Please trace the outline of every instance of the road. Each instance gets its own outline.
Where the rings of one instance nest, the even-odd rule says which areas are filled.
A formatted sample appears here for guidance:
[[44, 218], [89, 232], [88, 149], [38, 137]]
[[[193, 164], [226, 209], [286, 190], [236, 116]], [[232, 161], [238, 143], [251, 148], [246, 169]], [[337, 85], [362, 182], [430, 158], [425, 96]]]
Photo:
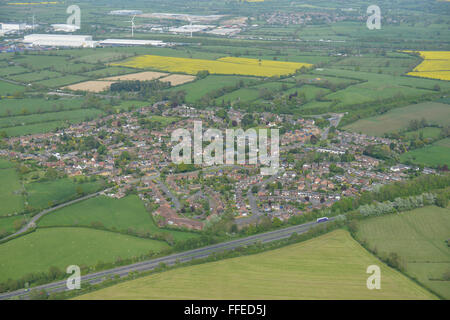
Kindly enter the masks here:
[[8, 236], [0, 240], [7, 240], [23, 233], [34, 227], [36, 222], [42, 217], [47, 214], [57, 210], [76, 203], [95, 197], [101, 194], [110, 190], [111, 189], [106, 189], [108, 190], [103, 190], [96, 193], [92, 194], [64, 203], [45, 210], [34, 216], [33, 216], [29, 222], [15, 233]]
[[[178, 262], [183, 263], [191, 260], [205, 258], [212, 254], [241, 247], [258, 242], [265, 243], [288, 238], [294, 233], [301, 234], [306, 232], [313, 227], [319, 224], [312, 222], [301, 225], [278, 230], [226, 242], [184, 252], [175, 254], [160, 258], [154, 259], [116, 268], [82, 276], [81, 280], [82, 284], [88, 282], [91, 284], [97, 284], [102, 282], [115, 276], [125, 277], [131, 272], [141, 272], [153, 270], [162, 263], [170, 266]], [[66, 280], [56, 282], [35, 287], [34, 289], [41, 290], [45, 290], [50, 293], [66, 291]], [[12, 292], [0, 294], [0, 300], [23, 296], [25, 299], [27, 294], [23, 289]], [[330, 218], [331, 221], [336, 218]]]
[[276, 174], [267, 179], [262, 181], [262, 182], [252, 185], [247, 192], [247, 196], [249, 203], [251, 211], [253, 215], [247, 218], [242, 218], [236, 221], [239, 225], [246, 223], [248, 223], [258, 219], [260, 216], [264, 214], [264, 213], [259, 210], [257, 203], [256, 197], [253, 193], [252, 191], [252, 187], [257, 186], [259, 190], [265, 188], [265, 185], [269, 184], [275, 181], [284, 171], [284, 169], [280, 169]]
[[159, 180], [157, 182], [160, 188], [167, 196], [171, 198], [173, 204], [174, 204], [176, 211], [180, 211], [182, 207], [180, 202], [178, 198], [174, 195], [164, 183]]

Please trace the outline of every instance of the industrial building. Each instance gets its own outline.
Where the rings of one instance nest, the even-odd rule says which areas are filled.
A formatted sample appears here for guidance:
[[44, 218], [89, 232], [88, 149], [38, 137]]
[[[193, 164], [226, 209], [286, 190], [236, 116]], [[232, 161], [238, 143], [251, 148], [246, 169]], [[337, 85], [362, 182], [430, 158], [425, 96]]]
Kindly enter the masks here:
[[24, 23], [0, 23], [0, 32], [4, 34], [8, 33], [24, 31], [32, 27], [30, 26], [29, 26]]
[[143, 12], [140, 10], [114, 10], [109, 12], [109, 15], [117, 15], [126, 16], [141, 15]]
[[51, 25], [54, 31], [59, 32], [74, 32], [80, 29], [80, 27], [75, 25], [67, 24], [53, 24]]
[[25, 36], [23, 42], [27, 44], [31, 44], [33, 46], [39, 46], [62, 47], [80, 47], [93, 48], [98, 45], [98, 41], [93, 41], [92, 36], [86, 35], [70, 35], [48, 34], [33, 34]]
[[164, 42], [159, 40], [146, 40], [124, 39], [107, 39], [105, 40], [99, 41], [99, 44], [103, 46], [155, 46], [162, 47], [168, 45]]

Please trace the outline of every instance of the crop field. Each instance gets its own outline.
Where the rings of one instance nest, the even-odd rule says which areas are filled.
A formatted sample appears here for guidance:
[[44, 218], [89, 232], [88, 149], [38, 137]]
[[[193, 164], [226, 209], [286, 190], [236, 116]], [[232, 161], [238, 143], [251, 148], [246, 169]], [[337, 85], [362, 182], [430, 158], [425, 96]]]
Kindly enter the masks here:
[[99, 190], [102, 186], [101, 182], [95, 182], [77, 183], [67, 177], [66, 179], [60, 179], [52, 181], [38, 182], [28, 184], [25, 186], [27, 194], [27, 199], [30, 206], [37, 209], [43, 209], [59, 203], [65, 202], [70, 200], [77, 195], [77, 192], [80, 191], [89, 194], [93, 193]]
[[114, 76], [127, 74], [131, 73], [135, 73], [135, 69], [130, 68], [114, 67], [108, 67], [100, 69], [84, 73], [85, 76], [91, 77], [96, 79], [99, 78], [109, 77]]
[[[78, 299], [208, 299], [285, 299], [289, 300], [302, 299], [435, 299], [433, 295], [396, 271], [383, 264], [359, 245], [346, 231], [339, 230], [305, 242], [258, 254], [176, 269], [127, 282], [78, 297]], [[383, 277], [381, 290], [368, 290], [366, 286], [367, 275], [366, 268], [374, 263], [380, 266]]]
[[169, 74], [157, 72], [138, 72], [140, 73], [135, 73], [123, 75], [116, 76], [100, 79], [98, 80], [119, 81], [126, 81], [131, 80], [148, 81], [158, 79], [164, 76], [166, 76]]
[[227, 57], [216, 60], [194, 59], [187, 58], [169, 57], [150, 55], [142, 55], [123, 62], [111, 64], [114, 66], [120, 66], [144, 69], [151, 69], [179, 73], [185, 73], [194, 75], [201, 71], [207, 70], [212, 74], [237, 75], [243, 75], [264, 77], [279, 76], [293, 74], [303, 67], [309, 67], [312, 65], [303, 63], [283, 62], [253, 59]]
[[1, 180], [0, 189], [0, 216], [10, 215], [15, 213], [19, 213], [23, 210], [24, 206], [24, 198], [22, 194], [23, 189], [17, 172], [15, 168], [5, 168], [0, 170], [0, 182]]
[[349, 125], [344, 127], [345, 130], [356, 132], [361, 132], [365, 134], [376, 136], [382, 136], [386, 133], [398, 131], [406, 128], [411, 120], [420, 120], [424, 117], [428, 122], [443, 126], [450, 125], [450, 105], [442, 103], [430, 102], [425, 102], [391, 110], [383, 115], [362, 119]]
[[89, 92], [98, 93], [109, 90], [112, 84], [116, 82], [112, 81], [99, 81], [91, 80], [93, 81], [88, 81], [75, 84], [64, 87], [61, 89], [66, 89], [74, 91], [84, 91]]
[[442, 277], [444, 273], [450, 271], [450, 251], [445, 241], [450, 238], [450, 210], [432, 206], [398, 214], [388, 215], [360, 221], [357, 234], [358, 238], [366, 240], [369, 246], [373, 248], [376, 247], [379, 253], [387, 253], [394, 252], [401, 256], [406, 262], [406, 273], [415, 278], [420, 282], [446, 298], [450, 300], [450, 287], [448, 281], [443, 281]]
[[408, 75], [419, 77], [435, 79], [444, 80], [450, 81], [450, 51], [419, 51], [420, 56], [425, 60], [415, 68], [412, 72], [408, 73]]
[[168, 82], [172, 85], [170, 86], [177, 86], [185, 84], [191, 82], [195, 81], [196, 77], [195, 76], [187, 75], [183, 75], [173, 74], [166, 77], [160, 79], [160, 81], [164, 82]]
[[0, 282], [21, 277], [30, 273], [47, 272], [52, 265], [64, 270], [70, 265], [94, 265], [100, 262], [113, 262], [120, 258], [124, 259], [149, 253], [150, 251], [157, 252], [169, 246], [165, 242], [145, 239], [104, 231], [82, 228], [44, 228], [19, 238], [10, 241], [0, 245]]
[[151, 234], [171, 234], [175, 240], [184, 240], [197, 236], [194, 233], [168, 230], [158, 228], [154, 222], [150, 213], [146, 210], [142, 201], [136, 196], [129, 196], [122, 199], [113, 199], [103, 196], [99, 197], [93, 198], [56, 211], [48, 215], [41, 219], [38, 225], [39, 227], [46, 226], [90, 226], [94, 222], [99, 222], [104, 226], [110, 230], [125, 231], [130, 227], [140, 232], [148, 232]]
[[422, 164], [428, 166], [432, 166], [445, 165], [450, 166], [450, 138], [440, 140], [432, 144], [419, 149], [412, 150], [401, 155], [400, 160], [403, 162], [410, 162], [416, 164]]

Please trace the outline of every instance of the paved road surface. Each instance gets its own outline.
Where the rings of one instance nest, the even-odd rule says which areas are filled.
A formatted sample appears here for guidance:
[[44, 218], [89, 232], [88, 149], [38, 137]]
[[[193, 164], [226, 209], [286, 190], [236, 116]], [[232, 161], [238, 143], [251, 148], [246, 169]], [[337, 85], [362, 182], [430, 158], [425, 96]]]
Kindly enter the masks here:
[[[161, 263], [168, 265], [172, 265], [179, 261], [180, 263], [189, 261], [195, 259], [205, 258], [214, 253], [226, 251], [258, 242], [265, 243], [288, 238], [294, 233], [300, 234], [304, 233], [318, 224], [314, 222], [301, 225], [278, 230], [256, 235], [223, 243], [213, 245], [180, 253], [174, 254], [169, 256], [141, 262], [133, 264], [82, 276], [82, 283], [88, 282], [92, 284], [97, 284], [117, 275], [121, 277], [125, 277], [131, 272], [139, 271], [139, 272], [152, 270]], [[61, 281], [39, 286], [34, 289], [40, 290], [44, 289], [50, 293], [60, 292], [66, 290], [66, 280]], [[27, 294], [23, 289], [12, 292], [0, 294], [0, 300], [23, 296], [25, 299]], [[336, 218], [330, 218], [331, 221]]]

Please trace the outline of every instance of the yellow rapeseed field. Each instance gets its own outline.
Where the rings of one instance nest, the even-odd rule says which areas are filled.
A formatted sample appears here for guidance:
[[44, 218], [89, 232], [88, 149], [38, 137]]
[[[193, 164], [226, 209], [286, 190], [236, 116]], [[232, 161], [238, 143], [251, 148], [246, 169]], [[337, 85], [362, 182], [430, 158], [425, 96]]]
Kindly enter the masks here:
[[[450, 81], [450, 51], [419, 51], [420, 55], [425, 60], [413, 70], [414, 71], [407, 74], [409, 75], [419, 77], [444, 80]], [[411, 52], [410, 50], [406, 52]]]
[[307, 68], [312, 66], [311, 64], [252, 59], [238, 58], [227, 57], [216, 60], [192, 59], [188, 58], [168, 57], [152, 55], [143, 55], [118, 63], [114, 63], [113, 66], [121, 66], [144, 69], [151, 69], [179, 73], [183, 73], [195, 75], [200, 71], [208, 70], [212, 74], [237, 75], [243, 75], [264, 77], [281, 76], [292, 74], [303, 67]]

